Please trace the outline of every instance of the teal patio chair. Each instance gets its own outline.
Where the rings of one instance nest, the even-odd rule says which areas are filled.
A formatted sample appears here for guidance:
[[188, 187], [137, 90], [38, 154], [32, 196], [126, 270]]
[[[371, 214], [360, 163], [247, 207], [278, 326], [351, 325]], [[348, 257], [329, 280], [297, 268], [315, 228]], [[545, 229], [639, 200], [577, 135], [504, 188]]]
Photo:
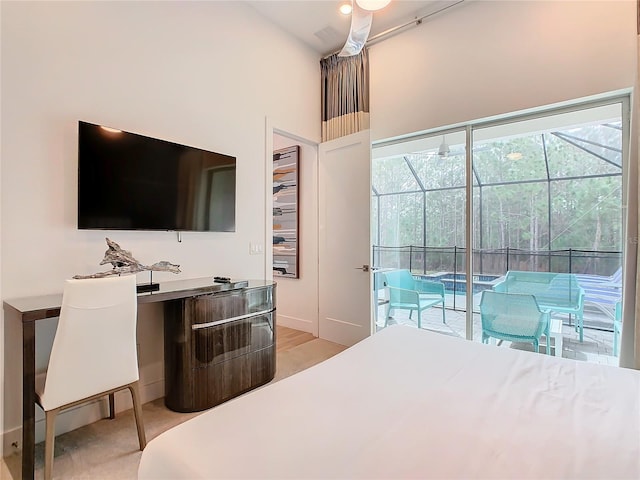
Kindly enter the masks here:
[[583, 288], [579, 285], [575, 274], [568, 274], [552, 272], [517, 271], [508, 271], [503, 281], [494, 285], [492, 289], [497, 292], [508, 293], [529, 294], [534, 296], [541, 310], [547, 310], [551, 312], [568, 314], [570, 325], [572, 314], [577, 318], [575, 328], [579, 335], [580, 342], [583, 342], [583, 320], [585, 293]]
[[384, 281], [389, 293], [389, 302], [387, 306], [387, 312], [385, 320], [385, 327], [393, 309], [402, 309], [410, 311], [409, 318], [411, 319], [414, 310], [418, 312], [417, 326], [421, 329], [421, 319], [422, 311], [440, 304], [442, 304], [442, 317], [443, 323], [446, 323], [445, 316], [445, 291], [443, 282], [418, 279], [414, 278], [409, 270], [392, 270], [384, 273]]
[[542, 335], [546, 335], [546, 353], [550, 354], [549, 330], [550, 324], [550, 313], [545, 310], [541, 310], [533, 294], [506, 293], [486, 290], [482, 292], [480, 310], [482, 329], [482, 342], [487, 344], [490, 337], [515, 342], [532, 342], [535, 351], [539, 353], [539, 343]]
[[617, 301], [615, 305], [615, 310], [613, 328], [613, 355], [617, 357], [619, 354], [619, 346], [622, 327], [622, 305], [621, 301]]

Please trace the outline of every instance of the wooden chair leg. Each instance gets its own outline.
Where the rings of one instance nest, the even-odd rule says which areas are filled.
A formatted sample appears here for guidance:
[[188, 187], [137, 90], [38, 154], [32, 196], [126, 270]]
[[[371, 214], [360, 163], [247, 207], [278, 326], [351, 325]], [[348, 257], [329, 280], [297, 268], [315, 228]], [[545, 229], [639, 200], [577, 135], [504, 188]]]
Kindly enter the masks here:
[[53, 409], [45, 412], [46, 431], [45, 442], [44, 471], [44, 480], [51, 480], [54, 457], [55, 427], [55, 421], [60, 409]]
[[128, 386], [132, 396], [134, 413], [135, 417], [139, 441], [140, 450], [144, 449], [146, 445], [146, 439], [143, 422], [142, 415], [142, 411], [139, 392], [139, 382], [137, 381]]
[[115, 419], [115, 395], [116, 394], [112, 393], [108, 395], [109, 403], [109, 418], [111, 419]]

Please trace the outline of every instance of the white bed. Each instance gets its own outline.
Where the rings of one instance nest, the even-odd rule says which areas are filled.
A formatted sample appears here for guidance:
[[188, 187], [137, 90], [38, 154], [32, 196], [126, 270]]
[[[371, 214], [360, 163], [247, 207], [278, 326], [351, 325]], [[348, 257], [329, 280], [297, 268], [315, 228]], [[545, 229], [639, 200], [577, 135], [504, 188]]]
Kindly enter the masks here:
[[405, 326], [391, 326], [319, 365], [220, 405], [152, 439], [141, 456], [138, 479], [324, 478], [640, 478], [640, 372], [481, 344]]

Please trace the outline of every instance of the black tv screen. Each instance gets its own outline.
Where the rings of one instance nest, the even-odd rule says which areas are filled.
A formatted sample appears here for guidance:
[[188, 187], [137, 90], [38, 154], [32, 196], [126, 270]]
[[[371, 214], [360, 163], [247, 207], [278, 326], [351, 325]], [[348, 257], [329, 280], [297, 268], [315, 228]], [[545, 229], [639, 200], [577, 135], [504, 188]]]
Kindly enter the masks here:
[[236, 158], [230, 156], [80, 121], [78, 139], [78, 229], [205, 231], [235, 231]]

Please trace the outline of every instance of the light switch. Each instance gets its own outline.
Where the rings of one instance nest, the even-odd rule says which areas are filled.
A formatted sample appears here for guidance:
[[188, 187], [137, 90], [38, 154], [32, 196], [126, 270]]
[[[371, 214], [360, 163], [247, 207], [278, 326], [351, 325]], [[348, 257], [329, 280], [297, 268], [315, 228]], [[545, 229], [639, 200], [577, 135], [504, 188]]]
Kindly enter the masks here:
[[258, 255], [263, 253], [263, 245], [262, 243], [258, 243], [250, 242], [249, 249], [251, 255]]

